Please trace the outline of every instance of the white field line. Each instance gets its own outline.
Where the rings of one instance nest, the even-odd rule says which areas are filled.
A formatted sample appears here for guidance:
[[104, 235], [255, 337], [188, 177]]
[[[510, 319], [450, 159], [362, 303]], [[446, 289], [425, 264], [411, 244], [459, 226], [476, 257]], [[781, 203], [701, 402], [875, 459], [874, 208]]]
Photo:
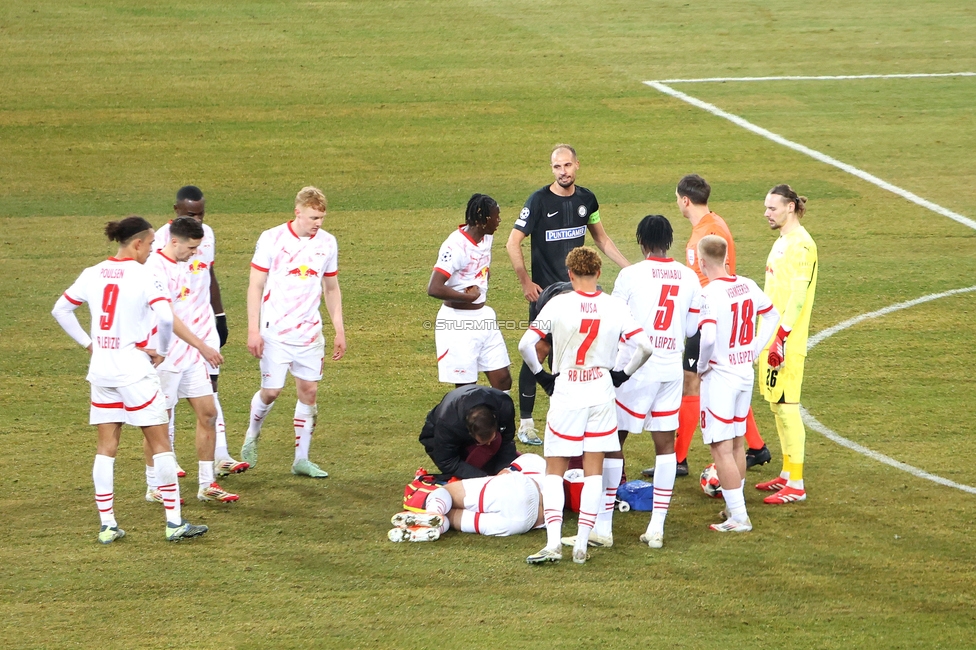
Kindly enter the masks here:
[[[889, 465], [920, 478], [929, 480], [939, 484], [961, 490], [976, 495], [976, 487], [960, 484], [917, 468], [865, 447], [844, 437], [822, 424], [801, 405], [800, 410], [804, 423], [812, 429], [836, 443], [879, 462]], [[876, 311], [860, 315], [842, 322], [830, 328], [821, 331], [808, 339], [808, 351], [827, 338], [864, 321], [884, 316], [891, 313], [945, 297], [976, 291], [976, 285], [925, 296], [886, 307]]]
[[[820, 161], [838, 168], [906, 199], [923, 207], [976, 230], [976, 222], [854, 167], [803, 145], [796, 143], [703, 101], [669, 87], [664, 82], [646, 81], [646, 85], [727, 120], [745, 129]], [[875, 460], [909, 473], [914, 476], [976, 495], [976, 488], [943, 478], [874, 451], [841, 436], [819, 422], [801, 404], [800, 409], [805, 424], [834, 442]], [[976, 286], [924, 296], [852, 318], [816, 334], [808, 339], [808, 350], [829, 337], [858, 323], [933, 300], [966, 292], [976, 291]], [[935, 76], [976, 76], [974, 73], [954, 73], [950, 75], [868, 75], [852, 77], [785, 77], [684, 80], [671, 80], [670, 83], [688, 83], [710, 81], [758, 81], [788, 79], [892, 78]]]
[[668, 79], [644, 82], [648, 84], [657, 83], [669, 84], [680, 83], [744, 82], [778, 81], [785, 80], [794, 81], [817, 80], [843, 80], [866, 79], [895, 79], [941, 77], [965, 77], [976, 76], [976, 72], [954, 72], [952, 73], [929, 73], [895, 74], [843, 75], [805, 76], [776, 76], [754, 77], [722, 77], [687, 79]]
[[768, 130], [758, 126], [736, 115], [727, 112], [711, 104], [676, 90], [661, 82], [645, 80], [645, 84], [661, 92], [681, 100], [731, 122], [745, 129], [791, 149], [804, 154], [826, 164], [831, 165], [912, 202], [973, 229], [976, 229], [976, 222], [964, 216], [881, 179], [867, 172], [798, 143], [794, 142]]

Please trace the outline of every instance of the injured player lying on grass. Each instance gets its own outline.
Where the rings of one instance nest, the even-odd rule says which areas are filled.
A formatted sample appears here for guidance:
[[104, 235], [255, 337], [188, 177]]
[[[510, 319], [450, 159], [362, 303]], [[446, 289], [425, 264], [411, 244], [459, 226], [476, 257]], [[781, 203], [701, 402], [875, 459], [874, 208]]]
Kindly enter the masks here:
[[400, 512], [392, 518], [393, 529], [389, 531], [388, 537], [393, 542], [414, 541], [434, 541], [451, 528], [467, 533], [475, 533], [491, 536], [507, 536], [521, 534], [544, 525], [539, 484], [545, 472], [545, 460], [536, 454], [521, 454], [508, 469], [501, 470], [498, 475], [450, 482], [433, 490], [427, 495], [424, 512]]

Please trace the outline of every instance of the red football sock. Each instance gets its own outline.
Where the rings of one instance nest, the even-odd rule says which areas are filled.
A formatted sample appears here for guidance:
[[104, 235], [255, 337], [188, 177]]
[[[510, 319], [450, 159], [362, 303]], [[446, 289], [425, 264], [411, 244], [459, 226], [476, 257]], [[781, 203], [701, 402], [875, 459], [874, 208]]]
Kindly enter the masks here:
[[761, 449], [765, 444], [760, 434], [754, 417], [752, 408], [750, 406], [746, 422], [746, 429], [745, 436], [749, 449]]
[[687, 455], [694, 433], [697, 429], [700, 417], [700, 396], [689, 396], [683, 396], [679, 416], [679, 422], [675, 445], [676, 459], [678, 463], [683, 462], [687, 459]]

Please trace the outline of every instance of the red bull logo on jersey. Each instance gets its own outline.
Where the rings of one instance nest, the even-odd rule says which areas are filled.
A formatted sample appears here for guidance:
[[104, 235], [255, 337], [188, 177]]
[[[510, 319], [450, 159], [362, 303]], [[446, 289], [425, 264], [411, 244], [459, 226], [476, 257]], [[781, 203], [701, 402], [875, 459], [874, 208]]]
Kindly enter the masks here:
[[189, 265], [189, 271], [194, 274], [197, 274], [208, 269], [208, 265], [204, 262], [197, 260], [193, 260]]
[[177, 295], [176, 299], [180, 301], [184, 301], [189, 299], [190, 291], [189, 287], [183, 286], [179, 291]]
[[314, 277], [319, 277], [319, 272], [304, 265], [301, 266], [288, 270], [285, 275], [288, 276], [295, 276], [305, 280]]
[[475, 277], [476, 280], [483, 279], [481, 278], [487, 279], [489, 275], [489, 268], [490, 267], [486, 266], [479, 270]]

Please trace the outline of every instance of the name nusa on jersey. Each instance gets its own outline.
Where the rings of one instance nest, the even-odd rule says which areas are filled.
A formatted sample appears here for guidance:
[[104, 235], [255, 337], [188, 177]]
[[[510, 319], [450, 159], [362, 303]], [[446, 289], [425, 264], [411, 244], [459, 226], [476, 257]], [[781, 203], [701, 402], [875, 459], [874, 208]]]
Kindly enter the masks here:
[[287, 344], [305, 346], [317, 341], [322, 335], [322, 320], [319, 310], [322, 293], [322, 278], [337, 275], [337, 242], [334, 236], [321, 229], [312, 237], [298, 237], [290, 222], [263, 232], [259, 238], [251, 267], [268, 274], [261, 310], [261, 333], [264, 338]]
[[470, 286], [477, 286], [482, 294], [473, 304], [482, 304], [486, 301], [493, 235], [485, 235], [480, 243], [474, 241], [461, 225], [455, 232], [451, 233], [441, 246], [434, 269], [447, 277], [446, 286], [452, 289], [461, 290]]
[[[218, 347], [219, 340], [216, 335], [215, 318], [210, 301], [211, 273], [215, 258], [215, 238], [212, 228], [206, 224], [202, 224], [204, 236], [199, 247], [187, 263], [186, 287], [189, 291], [187, 298], [190, 309], [186, 317], [179, 316], [192, 332], [213, 347]], [[153, 245], [154, 250], [162, 249], [170, 241], [170, 223], [166, 223], [156, 232]]]
[[[683, 376], [682, 359], [689, 320], [697, 330], [701, 301], [701, 286], [696, 272], [684, 265], [669, 258], [649, 258], [621, 270], [616, 279], [612, 295], [626, 302], [635, 320], [648, 336], [654, 349], [652, 357], [634, 375], [652, 377], [654, 381], [675, 381]], [[636, 346], [632, 340], [620, 344], [615, 368], [622, 369], [636, 353]]]
[[[160, 249], [150, 255], [146, 262], [145, 266], [165, 289], [167, 297], [172, 301], [173, 314], [186, 324], [192, 312], [190, 296], [188, 264], [168, 258]], [[199, 352], [183, 340], [174, 334], [170, 348], [164, 361], [156, 370], [176, 372], [187, 368], [201, 359]], [[155, 325], [150, 347], [155, 349], [158, 345]]]
[[755, 339], [757, 318], [771, 311], [773, 305], [768, 296], [750, 279], [743, 277], [713, 279], [703, 290], [699, 328], [709, 323], [714, 323], [716, 328], [716, 339], [710, 359], [701, 359], [700, 363], [707, 361], [709, 368], [725, 379], [733, 388], [750, 390], [754, 380], [753, 363], [758, 353]]
[[72, 286], [64, 293], [64, 297], [75, 306], [87, 302], [91, 315], [92, 352], [87, 380], [96, 386], [117, 387], [135, 383], [154, 372], [149, 356], [139, 349], [148, 345], [148, 334], [152, 329], [154, 318], [151, 305], [158, 301], [169, 300], [164, 287], [145, 267], [134, 260], [110, 258], [102, 263], [84, 270]]
[[601, 292], [589, 293], [575, 291], [555, 296], [547, 303], [531, 327], [541, 338], [551, 332], [553, 340], [552, 373], [558, 374], [551, 402], [564, 408], [576, 409], [605, 403], [614, 399], [614, 391], [609, 371], [613, 366], [617, 353], [618, 341], [629, 339], [642, 331], [624, 301]]

